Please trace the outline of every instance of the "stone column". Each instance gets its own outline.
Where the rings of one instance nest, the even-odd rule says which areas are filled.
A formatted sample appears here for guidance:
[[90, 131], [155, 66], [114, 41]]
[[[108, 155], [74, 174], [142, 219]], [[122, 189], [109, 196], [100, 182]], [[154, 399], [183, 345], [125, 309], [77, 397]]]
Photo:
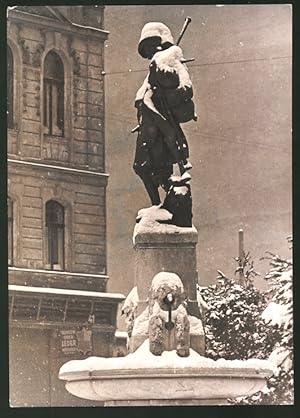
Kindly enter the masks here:
[[[196, 286], [198, 279], [196, 248], [198, 240], [198, 233], [195, 227], [178, 227], [173, 225], [157, 223], [155, 227], [147, 228], [143, 225], [137, 224], [135, 228], [134, 237], [135, 263], [135, 286], [137, 286], [139, 301], [137, 312], [137, 316], [141, 314], [147, 306], [148, 295], [152, 280], [156, 274], [162, 271], [176, 273], [180, 278], [184, 286], [186, 292], [188, 303], [187, 310], [189, 315], [200, 319], [200, 313], [197, 301], [197, 295]], [[196, 334], [191, 333], [191, 348], [203, 355], [205, 348], [203, 327], [199, 332], [199, 326]], [[146, 339], [140, 337], [135, 342], [133, 337], [131, 351], [133, 351]]]

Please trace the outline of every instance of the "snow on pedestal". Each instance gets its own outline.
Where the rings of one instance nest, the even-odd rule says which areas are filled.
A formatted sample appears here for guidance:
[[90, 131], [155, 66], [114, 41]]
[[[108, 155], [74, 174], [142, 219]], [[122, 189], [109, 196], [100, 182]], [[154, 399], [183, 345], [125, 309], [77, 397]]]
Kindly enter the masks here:
[[146, 208], [142, 209], [138, 211], [137, 219], [138, 223], [135, 225], [133, 237], [133, 242], [134, 246], [140, 242], [146, 240], [141, 237], [147, 238], [144, 236], [148, 234], [153, 234], [163, 236], [167, 235], [171, 240], [170, 236], [174, 236], [176, 237], [180, 236], [192, 239], [196, 235], [197, 237], [197, 231], [195, 227], [179, 227], [175, 225], [164, 223], [172, 219], [172, 214], [165, 209], [161, 208], [161, 205]]

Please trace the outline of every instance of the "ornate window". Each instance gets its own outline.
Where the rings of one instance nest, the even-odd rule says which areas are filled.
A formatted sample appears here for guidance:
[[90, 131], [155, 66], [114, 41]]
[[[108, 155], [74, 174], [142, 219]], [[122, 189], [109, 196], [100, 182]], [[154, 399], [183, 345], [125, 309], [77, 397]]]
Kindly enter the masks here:
[[13, 265], [13, 203], [11, 199], [9, 197], [7, 200], [7, 208], [8, 228], [8, 265], [11, 266]]
[[64, 220], [65, 215], [63, 206], [54, 200], [51, 200], [46, 203], [46, 225], [48, 234], [48, 256], [47, 254], [49, 268], [53, 270], [64, 270], [64, 229], [65, 225]]
[[7, 126], [12, 129], [14, 126], [14, 111], [13, 113], [14, 102], [13, 97], [14, 99], [14, 64], [13, 55], [10, 47], [8, 45], [7, 48]]
[[53, 136], [64, 136], [64, 67], [61, 59], [54, 51], [50, 51], [45, 58], [44, 69], [44, 87], [43, 110], [44, 133]]

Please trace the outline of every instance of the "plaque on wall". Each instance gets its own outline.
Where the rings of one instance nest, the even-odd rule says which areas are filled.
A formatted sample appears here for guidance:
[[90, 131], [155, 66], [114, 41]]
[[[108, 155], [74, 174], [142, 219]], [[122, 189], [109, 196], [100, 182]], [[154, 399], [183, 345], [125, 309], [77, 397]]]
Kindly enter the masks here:
[[63, 354], [68, 355], [82, 355], [86, 356], [92, 353], [92, 332], [91, 328], [85, 327], [77, 328], [60, 330], [59, 334], [60, 342], [60, 349]]

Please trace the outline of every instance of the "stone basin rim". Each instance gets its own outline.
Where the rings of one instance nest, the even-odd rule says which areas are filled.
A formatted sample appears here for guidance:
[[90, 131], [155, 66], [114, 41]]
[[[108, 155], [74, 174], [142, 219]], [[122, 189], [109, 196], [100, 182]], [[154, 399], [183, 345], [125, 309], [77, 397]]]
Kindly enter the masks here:
[[[250, 395], [262, 389], [265, 385], [265, 379], [260, 375], [243, 377], [237, 375], [233, 377], [226, 375], [220, 377], [212, 375], [194, 376], [185, 376], [178, 381], [177, 375], [165, 376], [156, 375], [155, 377], [143, 376], [132, 376], [132, 380], [129, 376], [118, 379], [113, 376], [104, 378], [98, 378], [93, 377], [70, 381], [65, 382], [66, 388], [70, 393], [78, 397], [86, 399], [102, 401], [144, 401], [165, 399], [167, 393], [168, 399], [180, 401], [186, 399], [200, 400], [223, 399], [233, 398]], [[173, 384], [174, 378], [177, 380]]]
[[137, 378], [142, 380], [156, 378], [192, 378], [233, 378], [247, 378], [264, 379], [272, 375], [273, 371], [270, 369], [264, 368], [260, 369], [256, 368], [223, 368], [220, 370], [217, 368], [204, 368], [198, 369], [185, 367], [184, 370], [160, 368], [153, 369], [147, 368], [117, 370], [89, 370], [64, 372], [59, 374], [59, 379], [71, 382], [72, 381], [104, 380], [113, 379], [132, 379]]

